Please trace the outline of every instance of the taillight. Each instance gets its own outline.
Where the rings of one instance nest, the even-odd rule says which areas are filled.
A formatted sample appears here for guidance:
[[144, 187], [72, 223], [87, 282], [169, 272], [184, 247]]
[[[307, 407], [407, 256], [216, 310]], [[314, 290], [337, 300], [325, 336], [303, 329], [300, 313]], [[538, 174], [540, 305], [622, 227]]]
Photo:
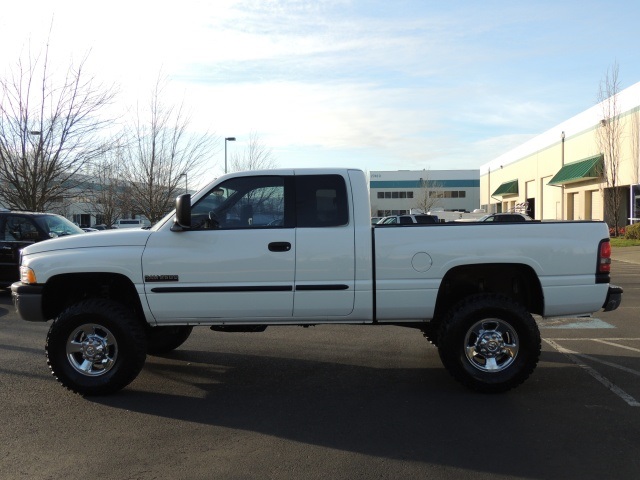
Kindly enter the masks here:
[[598, 260], [598, 273], [610, 273], [611, 267], [611, 247], [609, 239], [606, 239], [601, 241], [599, 245]]

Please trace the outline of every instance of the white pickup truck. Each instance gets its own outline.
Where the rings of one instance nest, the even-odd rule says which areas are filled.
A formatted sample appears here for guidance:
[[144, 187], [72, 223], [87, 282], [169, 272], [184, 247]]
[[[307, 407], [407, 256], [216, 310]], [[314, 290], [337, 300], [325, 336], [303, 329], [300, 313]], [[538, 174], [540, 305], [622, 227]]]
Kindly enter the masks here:
[[23, 320], [52, 322], [46, 341], [46, 354], [52, 374], [67, 388], [84, 395], [100, 395], [120, 390], [136, 379], [148, 354], [169, 352], [183, 344], [195, 326], [208, 326], [215, 331], [234, 332], [263, 331], [267, 326], [331, 324], [388, 324], [415, 328], [437, 345], [442, 362], [454, 378], [470, 388], [484, 392], [503, 392], [523, 382], [533, 371], [540, 357], [541, 339], [533, 314], [544, 316], [588, 315], [601, 309], [614, 310], [621, 302], [622, 290], [610, 284], [610, 247], [607, 226], [601, 222], [438, 224], [372, 227], [366, 178], [362, 171], [345, 169], [251, 171], [225, 175], [193, 195], [178, 196], [175, 211], [151, 228], [103, 232], [55, 239], [26, 247], [21, 254], [21, 281], [11, 285], [14, 303]]

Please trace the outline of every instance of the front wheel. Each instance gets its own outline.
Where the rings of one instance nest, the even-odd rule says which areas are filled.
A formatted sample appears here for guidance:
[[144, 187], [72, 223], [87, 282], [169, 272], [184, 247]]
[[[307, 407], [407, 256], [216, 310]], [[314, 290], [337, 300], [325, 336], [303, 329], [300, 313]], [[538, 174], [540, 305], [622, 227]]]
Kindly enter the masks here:
[[471, 389], [486, 393], [504, 392], [524, 382], [535, 369], [541, 352], [541, 343], [539, 331], [534, 319], [524, 307], [506, 296], [495, 294], [479, 294], [467, 298], [453, 308], [442, 324], [439, 337], [439, 354], [444, 365], [454, 378]]
[[88, 299], [72, 306], [61, 313], [53, 323], [47, 336], [46, 347], [47, 361], [52, 373], [62, 385], [74, 392], [84, 395], [102, 395], [115, 392], [123, 388], [135, 379], [144, 365], [146, 357], [146, 339], [143, 327], [130, 311], [119, 303], [103, 299]]

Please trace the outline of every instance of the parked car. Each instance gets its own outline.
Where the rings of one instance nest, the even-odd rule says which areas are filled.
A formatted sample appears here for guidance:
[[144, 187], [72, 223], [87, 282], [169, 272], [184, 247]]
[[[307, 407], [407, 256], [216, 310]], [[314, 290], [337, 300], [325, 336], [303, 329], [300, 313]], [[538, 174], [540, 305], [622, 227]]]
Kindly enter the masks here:
[[527, 215], [518, 213], [497, 213], [486, 215], [477, 220], [480, 222], [517, 222], [532, 221], [533, 219]]
[[131, 228], [141, 228], [145, 226], [144, 222], [140, 219], [119, 219], [114, 223], [112, 228], [116, 229]]
[[411, 214], [409, 215], [399, 215], [383, 217], [377, 224], [380, 225], [393, 225], [416, 224], [431, 224], [438, 223], [439, 221], [438, 217], [434, 215], [420, 214]]
[[31, 244], [53, 238], [76, 234], [84, 233], [82, 229], [63, 217], [56, 214], [9, 211], [1, 211], [0, 216], [0, 287], [7, 287], [19, 279], [19, 262], [21, 249]]

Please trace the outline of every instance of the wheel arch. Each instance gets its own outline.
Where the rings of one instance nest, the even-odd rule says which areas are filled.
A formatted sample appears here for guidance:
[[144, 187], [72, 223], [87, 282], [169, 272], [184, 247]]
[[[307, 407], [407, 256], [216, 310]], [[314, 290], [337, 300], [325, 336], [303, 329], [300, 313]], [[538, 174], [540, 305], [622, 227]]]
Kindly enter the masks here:
[[130, 309], [138, 320], [146, 325], [145, 316], [141, 301], [134, 284], [127, 276], [117, 273], [97, 272], [95, 273], [78, 273], [57, 275], [48, 280], [43, 289], [42, 307], [45, 318], [55, 318], [66, 308], [84, 299], [91, 298], [102, 298], [116, 301]]
[[529, 265], [509, 263], [490, 263], [459, 266], [453, 268], [446, 273], [441, 283], [437, 297], [434, 315], [434, 319], [443, 318], [452, 307], [468, 296], [480, 293], [493, 293], [505, 295], [525, 307], [530, 313], [541, 314], [544, 310], [544, 299], [541, 284], [535, 271]]

